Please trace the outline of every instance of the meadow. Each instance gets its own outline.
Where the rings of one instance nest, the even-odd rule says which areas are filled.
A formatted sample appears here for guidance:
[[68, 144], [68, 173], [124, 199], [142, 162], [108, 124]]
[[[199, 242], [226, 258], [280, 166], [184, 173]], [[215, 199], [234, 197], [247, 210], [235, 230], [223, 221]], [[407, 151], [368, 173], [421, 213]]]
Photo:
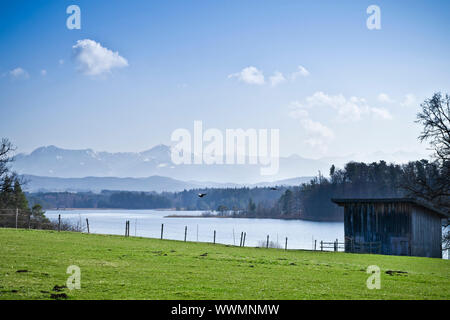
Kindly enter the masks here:
[[[238, 247], [216, 244], [68, 232], [15, 229], [0, 229], [0, 299], [228, 299], [236, 300], [249, 299], [450, 299], [450, 261], [440, 259], [312, 251]], [[378, 265], [381, 270], [381, 289], [368, 290], [366, 283], [369, 276], [366, 272], [369, 265]], [[68, 276], [66, 269], [72, 265], [78, 266], [81, 271], [81, 288], [71, 290], [65, 287]]]

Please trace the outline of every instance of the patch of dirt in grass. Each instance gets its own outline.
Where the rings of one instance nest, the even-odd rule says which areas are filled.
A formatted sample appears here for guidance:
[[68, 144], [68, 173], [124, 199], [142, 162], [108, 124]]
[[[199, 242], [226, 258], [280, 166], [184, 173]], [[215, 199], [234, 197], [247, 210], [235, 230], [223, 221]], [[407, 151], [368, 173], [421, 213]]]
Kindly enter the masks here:
[[57, 300], [62, 299], [66, 299], [68, 298], [67, 294], [63, 293], [57, 293], [53, 294], [53, 292], [50, 296], [51, 299], [55, 299]]
[[55, 285], [53, 289], [53, 291], [58, 292], [62, 291], [63, 289], [68, 288], [64, 285], [61, 286]]
[[17, 270], [16, 273], [23, 273], [30, 272], [28, 270], [24, 269], [19, 269], [21, 270]]
[[403, 271], [387, 270], [385, 273], [390, 275], [391, 276], [405, 274], [405, 275], [409, 272]]

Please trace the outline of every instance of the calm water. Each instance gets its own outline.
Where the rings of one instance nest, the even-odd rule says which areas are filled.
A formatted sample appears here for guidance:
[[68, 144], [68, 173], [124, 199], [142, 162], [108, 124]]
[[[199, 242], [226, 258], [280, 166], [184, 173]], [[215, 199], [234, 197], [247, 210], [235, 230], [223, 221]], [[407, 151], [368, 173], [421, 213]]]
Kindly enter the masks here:
[[75, 224], [81, 221], [84, 228], [88, 217], [91, 233], [124, 235], [126, 219], [130, 221], [130, 236], [136, 236], [156, 238], [160, 238], [161, 224], [164, 224], [164, 239], [184, 240], [184, 230], [186, 225], [188, 229], [187, 236], [187, 241], [213, 242], [213, 231], [216, 230], [216, 242], [224, 244], [239, 245], [241, 232], [246, 232], [245, 246], [257, 246], [269, 236], [271, 241], [277, 242], [284, 248], [285, 240], [288, 236], [288, 249], [313, 249], [314, 238], [317, 242], [318, 249], [321, 240], [329, 242], [339, 239], [339, 243], [344, 241], [344, 232], [343, 223], [329, 222], [315, 222], [296, 220], [259, 219], [215, 218], [164, 218], [168, 215], [201, 215], [202, 211], [188, 211], [190, 212], [147, 210], [103, 210], [90, 209], [86, 210], [50, 210], [45, 213], [51, 219], [57, 219], [59, 213], [64, 221], [70, 221]]

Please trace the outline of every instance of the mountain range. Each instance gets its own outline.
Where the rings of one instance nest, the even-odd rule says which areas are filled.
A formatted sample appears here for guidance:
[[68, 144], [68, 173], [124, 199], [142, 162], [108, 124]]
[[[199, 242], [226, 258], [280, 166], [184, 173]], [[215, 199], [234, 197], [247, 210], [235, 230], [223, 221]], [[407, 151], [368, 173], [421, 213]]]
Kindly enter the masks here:
[[13, 165], [14, 170], [25, 177], [29, 182], [28, 187], [33, 190], [43, 189], [50, 190], [99, 190], [104, 189], [115, 190], [122, 187], [127, 187], [119, 190], [164, 191], [176, 191], [190, 188], [262, 185], [284, 184], [288, 183], [298, 184], [309, 179], [320, 171], [326, 175], [332, 163], [339, 167], [352, 160], [369, 162], [381, 160], [400, 163], [425, 157], [412, 152], [398, 152], [391, 154], [379, 152], [367, 155], [349, 155], [344, 157], [334, 158], [309, 159], [294, 155], [279, 158], [279, 172], [272, 176], [260, 176], [260, 165], [243, 164], [227, 165], [199, 165], [173, 164], [171, 160], [171, 147], [162, 144], [141, 152], [98, 152], [91, 149], [74, 150], [59, 148], [55, 146], [40, 147], [28, 154], [22, 153], [16, 155]]

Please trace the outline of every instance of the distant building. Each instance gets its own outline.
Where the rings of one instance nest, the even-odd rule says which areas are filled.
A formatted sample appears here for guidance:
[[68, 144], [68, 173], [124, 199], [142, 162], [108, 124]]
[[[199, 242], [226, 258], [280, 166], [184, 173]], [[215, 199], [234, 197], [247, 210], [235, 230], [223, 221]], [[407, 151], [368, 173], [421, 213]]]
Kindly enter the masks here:
[[359, 252], [376, 253], [390, 255], [398, 255], [417, 256], [442, 258], [442, 220], [450, 218], [446, 213], [431, 206], [409, 198], [393, 198], [389, 199], [332, 199], [333, 202], [344, 207], [345, 252]]

